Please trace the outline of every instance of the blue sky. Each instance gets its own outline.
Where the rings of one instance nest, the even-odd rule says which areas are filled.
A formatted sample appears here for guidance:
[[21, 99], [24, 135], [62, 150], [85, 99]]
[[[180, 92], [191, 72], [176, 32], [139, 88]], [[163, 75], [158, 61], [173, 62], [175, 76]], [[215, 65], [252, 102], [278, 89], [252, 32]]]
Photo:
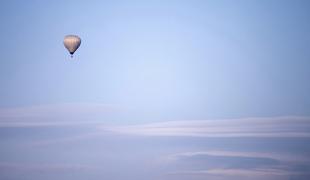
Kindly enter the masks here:
[[[2, 39], [1, 48], [1, 107], [28, 106], [46, 104], [77, 103], [92, 103], [115, 104], [126, 107], [131, 107], [135, 119], [153, 118], [153, 120], [220, 118], [258, 116], [309, 115], [310, 98], [307, 94], [310, 89], [307, 77], [309, 77], [308, 44], [309, 40], [308, 5], [306, 1], [289, 2], [265, 1], [253, 1], [249, 2], [239, 1], [232, 2], [198, 1], [170, 1], [163, 3], [157, 1], [109, 2], [102, 1], [80, 2], [59, 1], [47, 2], [42, 1], [24, 2], [11, 1], [1, 4]], [[62, 43], [65, 34], [79, 34], [83, 42], [73, 62], [67, 55]], [[141, 114], [141, 109], [146, 114]]]
[[[308, 179], [310, 166], [309, 151], [310, 125], [310, 85], [309, 81], [310, 3], [306, 1], [266, 1], [201, 1], [197, 0], [139, 1], [34, 1], [23, 1], [0, 1], [0, 50], [0, 179], [101, 179], [198, 179]], [[63, 37], [68, 34], [78, 34], [83, 42], [72, 60], [63, 45]]]

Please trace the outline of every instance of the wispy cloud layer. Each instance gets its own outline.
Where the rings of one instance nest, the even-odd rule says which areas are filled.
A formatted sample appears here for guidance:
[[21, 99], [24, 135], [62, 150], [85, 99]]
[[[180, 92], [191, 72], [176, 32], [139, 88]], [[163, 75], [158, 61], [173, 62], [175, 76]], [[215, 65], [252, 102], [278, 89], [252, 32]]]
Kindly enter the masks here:
[[262, 178], [262, 176], [284, 176], [297, 175], [308, 174], [304, 172], [303, 173], [299, 172], [296, 172], [288, 171], [280, 169], [264, 168], [257, 168], [255, 169], [211, 169], [207, 170], [191, 171], [173, 172], [170, 174], [183, 174], [202, 175], [211, 175], [230, 176], [240, 176], [253, 177], [258, 176]]
[[107, 104], [91, 103], [62, 103], [64, 104], [59, 104], [41, 105], [24, 107], [8, 108], [0, 108], [0, 127], [15, 127], [40, 126], [63, 125], [69, 125], [82, 123], [83, 124], [87, 123], [91, 123], [100, 118], [103, 118], [113, 113], [122, 111], [121, 108], [114, 105]]
[[[108, 126], [101, 123], [82, 120], [78, 121], [56, 121], [54, 124], [62, 125], [66, 124], [74, 126], [54, 127], [21, 128], [37, 125], [53, 125], [53, 119], [31, 121], [32, 117], [16, 121], [6, 121], [11, 128], [2, 128], [2, 162], [0, 162], [0, 172], [2, 179], [10, 179], [4, 177], [29, 177], [36, 176], [42, 172], [50, 175], [55, 179], [64, 179], [73, 173], [77, 174], [78, 179], [84, 179], [92, 174], [96, 174], [93, 179], [124, 179], [128, 176], [134, 176], [137, 180], [143, 170], [144, 174], [143, 179], [148, 176], [156, 177], [160, 176], [164, 180], [203, 180], [207, 179], [222, 180], [259, 180], [263, 179], [270, 180], [282, 180], [297, 179], [308, 180], [310, 176], [309, 171], [309, 137], [309, 117], [275, 117], [271, 118], [253, 118], [183, 121], [175, 121], [145, 124], [141, 125], [128, 125]], [[0, 127], [5, 127], [5, 120], [1, 120]], [[231, 139], [226, 137], [246, 137], [238, 139]], [[224, 137], [226, 138], [203, 138], [205, 137]], [[287, 139], [282, 137], [297, 137]], [[86, 126], [80, 126], [83, 122]]]
[[172, 164], [177, 165], [181, 170], [172, 171], [167, 175], [178, 177], [188, 176], [192, 179], [200, 179], [196, 177], [202, 177], [208, 179], [214, 179], [214, 177], [221, 177], [224, 179], [279, 179], [286, 179], [290, 177], [309, 177], [309, 174], [307, 170], [309, 162], [309, 158], [300, 156], [299, 157], [293, 154], [274, 153], [250, 152], [228, 151], [197, 151], [193, 152], [189, 152], [173, 154], [168, 158]]
[[103, 128], [111, 131], [121, 133], [137, 135], [158, 136], [179, 136], [202, 137], [310, 137], [310, 117], [293, 117], [280, 117], [258, 118], [250, 118], [230, 119], [208, 120], [177, 121], [164, 122], [158, 123], [154, 123], [142, 125], [134, 125], [130, 126]]
[[174, 154], [169, 157], [169, 159], [173, 160], [177, 160], [181, 158], [187, 157], [188, 158], [200, 156], [208, 156], [227, 157], [246, 158], [257, 158], [272, 159], [278, 161], [292, 161], [290, 162], [299, 161], [297, 162], [304, 161], [308, 161], [310, 160], [304, 157], [305, 156], [300, 156], [295, 154], [283, 153], [260, 152], [250, 152], [232, 151], [212, 150], [214, 151], [203, 151], [187, 152]]
[[63, 164], [65, 163], [60, 164], [40, 163], [8, 163], [0, 162], [0, 170], [29, 170], [34, 171], [32, 170], [38, 171], [42, 170], [49, 171], [70, 170], [76, 170], [76, 171], [93, 169], [98, 168], [93, 166], [88, 165], [76, 164]]

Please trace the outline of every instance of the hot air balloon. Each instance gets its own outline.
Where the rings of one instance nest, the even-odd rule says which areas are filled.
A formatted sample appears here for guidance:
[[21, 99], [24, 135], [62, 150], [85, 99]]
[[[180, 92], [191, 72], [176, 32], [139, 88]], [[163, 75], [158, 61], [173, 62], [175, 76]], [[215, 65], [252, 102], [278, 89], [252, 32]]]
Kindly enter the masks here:
[[64, 37], [64, 42], [63, 42], [65, 47], [69, 52], [71, 54], [71, 58], [72, 58], [74, 53], [79, 47], [81, 43], [81, 40], [79, 36], [75, 35], [68, 35]]

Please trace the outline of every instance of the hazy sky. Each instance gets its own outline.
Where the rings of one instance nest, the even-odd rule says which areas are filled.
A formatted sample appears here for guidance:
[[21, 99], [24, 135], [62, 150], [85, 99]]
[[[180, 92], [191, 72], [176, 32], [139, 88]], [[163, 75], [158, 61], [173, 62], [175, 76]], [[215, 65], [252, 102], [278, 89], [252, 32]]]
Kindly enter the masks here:
[[[75, 103], [95, 103], [111, 104], [131, 109], [133, 117], [127, 117], [127, 121], [149, 118], [153, 120], [221, 118], [259, 116], [309, 115], [310, 97], [309, 69], [310, 65], [309, 36], [310, 28], [308, 12], [310, 5], [307, 1], [169, 1], [91, 1], [87, 2], [77, 1], [1, 1], [1, 8], [1, 107], [28, 106], [46, 104]], [[82, 44], [72, 61], [61, 43], [65, 34], [78, 34], [82, 39]]]
[[[146, 180], [159, 179], [198, 180], [208, 178], [218, 180], [235, 179], [309, 179], [310, 173], [310, 104], [310, 49], [310, 1], [267, 0], [233, 1], [182, 0], [86, 1], [34, 1], [2, 0], [0, 7], [0, 179], [16, 180], [25, 179], [37, 180], [42, 179], [85, 179]], [[63, 45], [63, 37], [69, 33], [81, 36], [82, 43], [72, 59]]]

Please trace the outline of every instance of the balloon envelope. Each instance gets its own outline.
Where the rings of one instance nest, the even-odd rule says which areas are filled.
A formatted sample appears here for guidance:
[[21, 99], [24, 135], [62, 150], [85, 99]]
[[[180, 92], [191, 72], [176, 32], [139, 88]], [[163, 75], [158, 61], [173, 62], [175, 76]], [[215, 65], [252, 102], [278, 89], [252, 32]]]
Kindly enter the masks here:
[[81, 43], [81, 41], [80, 37], [79, 37], [76, 35], [67, 35], [66, 37], [65, 35], [64, 42], [63, 41], [64, 45], [71, 55], [75, 54], [74, 53], [79, 47]]

